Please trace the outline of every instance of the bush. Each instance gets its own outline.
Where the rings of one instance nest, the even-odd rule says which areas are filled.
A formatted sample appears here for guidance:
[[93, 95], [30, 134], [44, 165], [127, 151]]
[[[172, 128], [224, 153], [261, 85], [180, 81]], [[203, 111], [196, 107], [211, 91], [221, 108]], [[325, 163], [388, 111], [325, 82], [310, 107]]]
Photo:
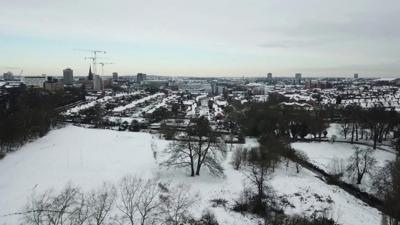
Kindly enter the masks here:
[[246, 161], [247, 155], [247, 150], [242, 147], [243, 146], [237, 146], [232, 155], [231, 164], [234, 168], [235, 170], [239, 170], [242, 164]]
[[211, 200], [212, 206], [213, 207], [220, 207], [218, 206], [226, 207], [226, 206], [228, 202], [226, 199], [218, 198], [217, 199], [213, 199]]
[[345, 172], [345, 163], [343, 159], [334, 158], [330, 164], [330, 170], [329, 172], [330, 174], [339, 178], [343, 176]]
[[203, 213], [203, 214], [201, 218], [198, 223], [195, 224], [197, 225], [218, 225], [218, 222], [214, 214], [214, 213], [209, 210], [205, 210]]

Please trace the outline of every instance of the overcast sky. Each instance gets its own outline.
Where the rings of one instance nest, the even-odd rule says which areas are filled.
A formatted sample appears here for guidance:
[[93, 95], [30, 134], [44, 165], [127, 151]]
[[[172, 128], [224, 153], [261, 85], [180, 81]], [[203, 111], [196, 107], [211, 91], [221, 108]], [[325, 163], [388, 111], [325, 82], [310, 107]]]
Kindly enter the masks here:
[[297, 71], [307, 76], [351, 76], [355, 73], [365, 76], [377, 76], [392, 77], [400, 74], [400, 0], [211, 0], [16, 0], [0, 0], [0, 72], [5, 72], [4, 66], [23, 67], [25, 75], [36, 75], [41, 74], [60, 75], [65, 67], [71, 67], [77, 75], [87, 74], [89, 63], [84, 57], [91, 56], [89, 52], [73, 51], [80, 48], [107, 50], [106, 58], [99, 60], [116, 63], [104, 67], [106, 75], [115, 70], [121, 74], [135, 74], [139, 72], [164, 75], [231, 76], [261, 76], [271, 72], [276, 76], [293, 76]]

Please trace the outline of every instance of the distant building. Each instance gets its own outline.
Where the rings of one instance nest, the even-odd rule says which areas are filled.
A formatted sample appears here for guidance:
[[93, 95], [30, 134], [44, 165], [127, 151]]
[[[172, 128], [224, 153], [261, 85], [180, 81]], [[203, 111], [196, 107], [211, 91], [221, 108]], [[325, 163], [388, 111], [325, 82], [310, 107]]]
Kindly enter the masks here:
[[115, 81], [119, 80], [118, 79], [118, 73], [117, 72], [113, 72], [112, 75], [112, 79]]
[[112, 87], [112, 79], [103, 79], [102, 81], [103, 85], [103, 89], [107, 89]]
[[253, 95], [264, 95], [265, 93], [265, 86], [259, 83], [250, 83], [246, 85], [248, 91]]
[[322, 89], [331, 88], [332, 86], [329, 82], [325, 81], [315, 80], [310, 80], [312, 79], [305, 81], [305, 88], [308, 89], [316, 89], [314, 88]]
[[64, 84], [58, 81], [59, 80], [52, 77], [47, 77], [47, 81], [45, 82], [44, 83], [44, 89], [51, 91], [57, 91], [64, 90]]
[[10, 81], [14, 79], [14, 77], [13, 73], [9, 71], [9, 72], [4, 73], [3, 75], [3, 79], [6, 81]]
[[94, 91], [98, 91], [103, 90], [103, 84], [102, 79], [99, 75], [95, 75], [93, 81], [93, 89]]
[[63, 83], [66, 85], [73, 85], [73, 70], [69, 68], [67, 68], [63, 70]]
[[271, 80], [272, 78], [272, 73], [268, 73], [267, 75], [267, 79]]
[[302, 75], [301, 73], [296, 73], [295, 76], [295, 82], [296, 84], [300, 84], [301, 83]]
[[398, 78], [393, 81], [394, 85], [400, 86], [400, 78]]
[[211, 81], [211, 92], [213, 95], [217, 95], [218, 93], [218, 89], [217, 82], [215, 81]]
[[91, 67], [90, 65], [88, 76], [88, 80], [93, 80], [93, 74], [91, 68]]
[[355, 73], [354, 75], [354, 79], [358, 79], [359, 78], [358, 73]]
[[93, 82], [92, 80], [84, 79], [79, 79], [78, 83], [85, 89], [88, 90], [92, 90], [93, 88]]
[[217, 81], [212, 81], [211, 84], [211, 90], [210, 89], [209, 92], [211, 91], [211, 93], [212, 95], [216, 95], [223, 94], [226, 89], [227, 91], [227, 87], [226, 85], [222, 83], [218, 83]]
[[144, 80], [146, 81], [142, 81], [142, 85], [143, 84], [147, 86], [156, 87], [158, 88], [163, 87], [167, 87], [169, 82], [167, 81], [169, 80]]
[[33, 87], [38, 87], [43, 88], [43, 85], [46, 80], [46, 76], [44, 75], [40, 76], [25, 76], [23, 80], [23, 82], [26, 86]]
[[142, 82], [146, 80], [146, 76], [148, 75], [142, 73], [138, 73], [137, 76], [137, 83], [141, 84]]

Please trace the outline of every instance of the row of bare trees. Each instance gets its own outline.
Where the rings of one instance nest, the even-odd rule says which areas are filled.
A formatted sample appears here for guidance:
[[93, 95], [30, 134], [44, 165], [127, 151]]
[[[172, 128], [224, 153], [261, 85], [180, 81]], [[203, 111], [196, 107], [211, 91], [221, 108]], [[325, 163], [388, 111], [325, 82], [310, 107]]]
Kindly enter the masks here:
[[77, 88], [69, 88], [64, 91], [54, 92], [50, 92], [46, 90], [38, 88], [29, 88], [25, 86], [13, 88], [7, 88], [6, 93], [0, 97], [0, 160], [8, 152], [16, 150], [25, 143], [32, 140], [45, 135], [51, 128], [57, 124], [58, 117], [56, 108], [82, 99], [83, 95], [82, 90]]
[[162, 183], [157, 179], [142, 179], [131, 176], [124, 176], [117, 186], [105, 183], [99, 188], [87, 193], [76, 187], [68, 185], [58, 193], [51, 191], [47, 191], [39, 195], [33, 194], [30, 200], [22, 213], [24, 224], [39, 225], [103, 225], [107, 224], [125, 225], [134, 225], [138, 224], [143, 225], [155, 224], [176, 225], [181, 224], [190, 219], [189, 211], [198, 199], [198, 196], [190, 192], [188, 186], [182, 185], [171, 185], [167, 183]]
[[396, 139], [398, 134], [397, 129], [400, 122], [400, 118], [397, 112], [388, 110], [383, 107], [377, 106], [368, 109], [364, 109], [357, 105], [346, 105], [348, 106], [339, 109], [339, 115], [342, 117], [340, 122], [343, 135], [345, 139], [350, 138], [351, 142], [362, 140], [373, 140], [373, 148], [376, 149], [378, 143], [380, 143], [388, 139], [388, 136], [394, 140]]

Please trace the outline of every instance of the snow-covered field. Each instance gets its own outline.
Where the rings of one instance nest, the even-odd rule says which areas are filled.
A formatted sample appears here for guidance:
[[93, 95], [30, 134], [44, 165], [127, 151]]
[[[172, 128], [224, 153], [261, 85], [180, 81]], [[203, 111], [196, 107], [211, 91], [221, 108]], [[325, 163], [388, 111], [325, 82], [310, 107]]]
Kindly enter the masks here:
[[[352, 155], [355, 151], [352, 144], [347, 143], [343, 143], [315, 142], [308, 143], [302, 142], [295, 142], [297, 143], [292, 143], [292, 147], [296, 150], [302, 151], [307, 155], [310, 160], [310, 162], [324, 170], [328, 172], [331, 169], [332, 163], [334, 159], [347, 161]], [[395, 154], [377, 149], [373, 153], [374, 158], [378, 161], [376, 165], [380, 167], [384, 166], [387, 161], [391, 161], [395, 159]], [[361, 148], [367, 148], [366, 146], [360, 145], [355, 145]]]
[[348, 225], [379, 225], [381, 221], [381, 215], [379, 211], [366, 205], [366, 204], [357, 199], [336, 186], [326, 185], [321, 179], [317, 178], [315, 174], [310, 171], [305, 169], [301, 169], [298, 175], [294, 169], [290, 170], [285, 170], [284, 168], [280, 168], [274, 175], [270, 182], [277, 195], [288, 200], [292, 206], [287, 205], [284, 209], [286, 214], [300, 214], [309, 215], [316, 210], [320, 210], [320, 213], [336, 220], [339, 224]]
[[[223, 163], [225, 170], [225, 177], [213, 177], [204, 171], [200, 177], [193, 178], [188, 176], [187, 171], [176, 169], [167, 170], [159, 167], [158, 160], [154, 158], [152, 150], [162, 151], [169, 143], [147, 133], [120, 132], [109, 130], [90, 129], [71, 126], [52, 131], [46, 136], [24, 146], [18, 151], [7, 155], [0, 163], [0, 223], [15, 224], [19, 221], [18, 216], [1, 216], [6, 214], [20, 211], [33, 191], [41, 192], [50, 188], [61, 189], [69, 182], [79, 186], [84, 190], [90, 190], [99, 186], [105, 181], [116, 183], [125, 175], [132, 174], [143, 177], [150, 177], [159, 176], [161, 179], [175, 183], [191, 184], [191, 191], [198, 193], [201, 198], [194, 213], [201, 213], [202, 209], [210, 207], [210, 200], [216, 198], [223, 198], [232, 203], [239, 195], [243, 187], [245, 177], [241, 172], [234, 170], [230, 164], [230, 153]], [[332, 216], [344, 225], [379, 224], [380, 216], [378, 211], [367, 206], [335, 187], [327, 185], [317, 178], [310, 172], [304, 169], [299, 174], [293, 173], [294, 169], [279, 168], [270, 181], [279, 196], [285, 197], [295, 208], [285, 206], [285, 211], [289, 213], [309, 214], [311, 205], [324, 208], [328, 204]], [[223, 208], [212, 208], [221, 225], [258, 224], [257, 219], [239, 214]], [[254, 139], [246, 139], [247, 147], [258, 145]], [[333, 199], [331, 203], [321, 203], [318, 196], [323, 196], [324, 199]]]
[[94, 106], [99, 103], [105, 103], [113, 99], [117, 99], [126, 96], [130, 96], [139, 94], [141, 92], [133, 92], [131, 93], [119, 93], [113, 96], [105, 96], [99, 99], [91, 101], [87, 103], [80, 105], [74, 107], [64, 112], [64, 115], [68, 115], [72, 113], [77, 113], [82, 110], [90, 108]]
[[155, 93], [157, 94], [150, 95], [140, 99], [132, 101], [132, 102], [126, 105], [117, 107], [113, 109], [113, 112], [121, 112], [131, 108], [134, 108], [137, 104], [142, 103], [144, 102], [164, 95], [163, 93]]
[[[292, 143], [292, 147], [296, 150], [305, 153], [309, 159], [310, 162], [327, 172], [331, 173], [335, 166], [335, 163], [341, 163], [345, 167], [347, 164], [349, 159], [353, 154], [355, 150], [353, 147], [354, 145], [347, 143], [342, 143], [314, 142], [310, 143], [298, 142], [296, 143]], [[376, 170], [384, 166], [389, 161], [393, 161], [396, 155], [390, 152], [377, 149], [373, 153], [373, 157], [377, 160], [376, 166]], [[371, 179], [367, 174], [364, 179], [360, 188], [366, 191], [370, 192], [371, 186]], [[349, 182], [352, 181], [345, 175], [344, 179]], [[363, 148], [368, 148], [362, 145], [357, 145], [358, 147]]]

